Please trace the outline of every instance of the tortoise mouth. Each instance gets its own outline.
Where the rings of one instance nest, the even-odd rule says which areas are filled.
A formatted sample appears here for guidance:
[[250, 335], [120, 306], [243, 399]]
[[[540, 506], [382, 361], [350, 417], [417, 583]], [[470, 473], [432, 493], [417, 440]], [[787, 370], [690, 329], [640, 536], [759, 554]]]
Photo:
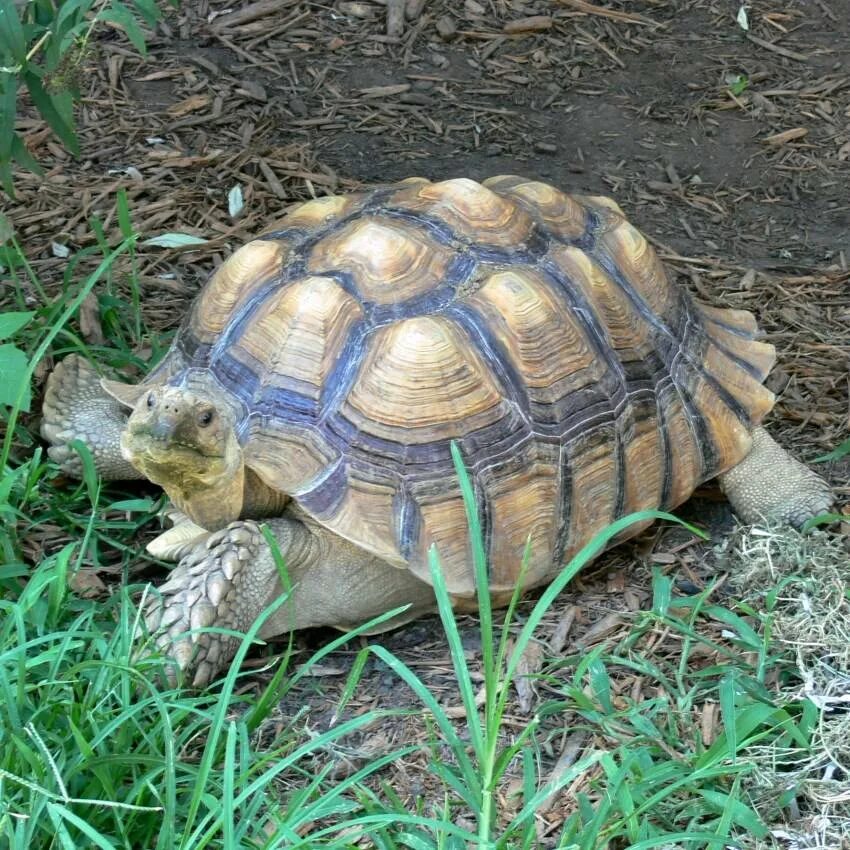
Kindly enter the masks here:
[[225, 458], [224, 452], [206, 450], [194, 443], [183, 441], [171, 434], [158, 434], [148, 427], [134, 428], [127, 432], [127, 442], [134, 454], [144, 453], [157, 459], [165, 459], [176, 456], [197, 457], [213, 460]]
[[169, 437], [151, 434], [146, 427], [138, 430], [126, 431], [122, 443], [122, 453], [127, 460], [150, 480], [163, 486], [192, 480], [202, 481], [221, 474], [227, 465], [227, 460], [223, 451], [212, 452], [204, 451], [201, 447]]

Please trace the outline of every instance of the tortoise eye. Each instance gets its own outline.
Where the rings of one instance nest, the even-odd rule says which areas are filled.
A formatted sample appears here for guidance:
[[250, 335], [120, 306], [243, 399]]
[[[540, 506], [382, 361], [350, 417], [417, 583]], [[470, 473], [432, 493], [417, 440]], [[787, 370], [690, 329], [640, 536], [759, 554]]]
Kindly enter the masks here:
[[214, 416], [214, 412], [208, 409], [199, 414], [197, 421], [200, 427], [204, 428], [210, 425], [213, 420]]
[[152, 409], [156, 403], [156, 399], [155, 395], [152, 391], [147, 397], [146, 404], [148, 409]]

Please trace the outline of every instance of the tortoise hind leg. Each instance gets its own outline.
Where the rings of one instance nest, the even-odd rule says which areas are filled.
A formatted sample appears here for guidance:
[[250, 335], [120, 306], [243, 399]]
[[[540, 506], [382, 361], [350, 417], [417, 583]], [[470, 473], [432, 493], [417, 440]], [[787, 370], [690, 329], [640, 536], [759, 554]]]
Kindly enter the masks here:
[[96, 469], [102, 478], [109, 480], [130, 480], [144, 478], [121, 454], [120, 436], [128, 417], [121, 405], [102, 388], [99, 375], [85, 359], [77, 355], [70, 355], [57, 364], [48, 379], [43, 407], [42, 436], [49, 443], [48, 454], [70, 476], [78, 478], [82, 477], [82, 466], [79, 455], [68, 443], [76, 439], [86, 444], [93, 455]]
[[[194, 688], [208, 684], [236, 653], [241, 638], [208, 628], [247, 632], [262, 612], [283, 593], [283, 585], [273, 555], [256, 522], [239, 521], [199, 539], [188, 550], [165, 584], [158, 587], [145, 608], [145, 623], [157, 646], [186, 672]], [[265, 639], [297, 629], [328, 625], [348, 630], [400, 605], [411, 604], [410, 609], [379, 628], [387, 630], [434, 608], [433, 589], [404, 569], [390, 565], [290, 510], [283, 516], [267, 521], [282, 555], [292, 590], [290, 598], [265, 621], [258, 635]]]
[[766, 521], [792, 525], [798, 528], [812, 517], [829, 510], [833, 502], [833, 495], [826, 481], [793, 457], [773, 440], [764, 428], [758, 427], [753, 430], [751, 451], [739, 464], [720, 476], [720, 483], [739, 519], [750, 524]]

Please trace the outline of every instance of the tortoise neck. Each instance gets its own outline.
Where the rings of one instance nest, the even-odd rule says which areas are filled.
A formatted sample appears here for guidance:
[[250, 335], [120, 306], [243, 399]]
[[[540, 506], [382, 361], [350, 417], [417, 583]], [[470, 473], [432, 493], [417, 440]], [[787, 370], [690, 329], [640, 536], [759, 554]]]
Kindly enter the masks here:
[[261, 477], [249, 467], [245, 467], [242, 507], [241, 512], [241, 519], [262, 519], [272, 517], [281, 516], [286, 506], [290, 501], [290, 497], [271, 487], [263, 481]]
[[227, 481], [221, 481], [200, 487], [188, 489], [166, 487], [165, 491], [171, 497], [171, 501], [193, 521], [208, 531], [215, 531], [240, 518], [245, 491], [245, 465], [241, 462], [229, 475]]

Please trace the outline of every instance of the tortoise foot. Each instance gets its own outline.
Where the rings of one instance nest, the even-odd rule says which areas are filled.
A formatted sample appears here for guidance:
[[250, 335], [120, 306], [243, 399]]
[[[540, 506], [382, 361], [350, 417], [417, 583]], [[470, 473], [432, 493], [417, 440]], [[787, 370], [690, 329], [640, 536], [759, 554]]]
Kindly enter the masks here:
[[71, 354], [58, 363], [48, 379], [43, 407], [42, 436], [49, 443], [48, 454], [60, 467], [65, 474], [75, 478], [82, 478], [83, 468], [79, 453], [69, 444], [75, 440], [83, 442], [90, 450], [98, 472], [104, 479], [121, 480], [137, 479], [142, 476], [121, 454], [120, 439], [127, 417], [120, 404], [103, 390], [98, 373], [83, 357]]
[[190, 550], [146, 604], [144, 613], [147, 629], [153, 637], [156, 648], [174, 660], [193, 688], [201, 687], [210, 683], [234, 656], [240, 643], [239, 636], [208, 630], [212, 627], [245, 633], [263, 609], [274, 581], [274, 564], [268, 546], [256, 523], [239, 521], [207, 536]]
[[799, 528], [810, 518], [829, 511], [834, 499], [833, 493], [826, 481], [778, 445], [763, 428], [756, 428], [753, 433], [753, 446], [749, 455], [739, 464], [720, 477], [721, 484], [739, 518], [750, 525], [764, 522], [789, 525]]

